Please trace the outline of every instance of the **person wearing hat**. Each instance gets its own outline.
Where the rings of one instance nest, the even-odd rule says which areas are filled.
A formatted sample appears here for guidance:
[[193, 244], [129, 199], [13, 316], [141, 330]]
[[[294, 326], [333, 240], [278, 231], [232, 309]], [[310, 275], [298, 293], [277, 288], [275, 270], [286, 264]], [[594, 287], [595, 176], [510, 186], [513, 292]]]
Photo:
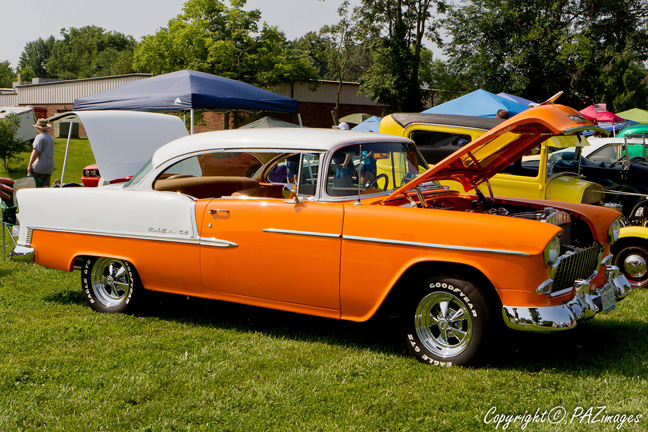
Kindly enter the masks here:
[[33, 143], [33, 150], [29, 162], [27, 170], [28, 176], [37, 178], [41, 180], [44, 186], [49, 187], [51, 182], [51, 175], [54, 170], [54, 138], [48, 133], [52, 127], [48, 124], [46, 119], [39, 119], [34, 126], [39, 132]]

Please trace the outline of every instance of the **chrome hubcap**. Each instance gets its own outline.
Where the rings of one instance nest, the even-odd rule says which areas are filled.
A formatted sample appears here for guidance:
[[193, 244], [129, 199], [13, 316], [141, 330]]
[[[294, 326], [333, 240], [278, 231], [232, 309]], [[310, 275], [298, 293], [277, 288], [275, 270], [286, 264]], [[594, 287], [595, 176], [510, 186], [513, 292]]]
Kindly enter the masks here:
[[98, 301], [109, 307], [114, 307], [123, 303], [128, 297], [132, 285], [130, 276], [123, 261], [117, 259], [107, 258], [100, 258], [95, 261], [91, 271], [90, 280], [92, 289], [95, 294]]
[[647, 274], [647, 266], [646, 259], [642, 255], [634, 254], [630, 254], [624, 259], [623, 266], [625, 273], [635, 278], [640, 278]]
[[472, 322], [468, 308], [458, 297], [453, 294], [444, 292], [433, 292], [424, 297], [419, 303], [415, 312], [415, 329], [418, 337], [425, 348], [439, 357], [448, 358], [457, 356], [466, 350], [472, 338]]

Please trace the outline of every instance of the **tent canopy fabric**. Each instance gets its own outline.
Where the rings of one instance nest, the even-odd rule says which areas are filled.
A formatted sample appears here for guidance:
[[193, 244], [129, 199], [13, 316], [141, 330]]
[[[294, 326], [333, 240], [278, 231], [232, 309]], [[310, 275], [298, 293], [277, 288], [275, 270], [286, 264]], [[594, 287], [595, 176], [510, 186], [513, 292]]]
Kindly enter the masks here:
[[280, 120], [272, 117], [267, 116], [250, 123], [249, 123], [238, 128], [239, 129], [262, 128], [285, 127], [300, 127], [299, 125], [292, 123]]
[[509, 111], [509, 118], [529, 108], [529, 107], [504, 97], [480, 89], [455, 99], [425, 110], [423, 113], [442, 114], [447, 114], [496, 118], [496, 114], [498, 110], [503, 109]]
[[339, 119], [339, 123], [345, 122], [348, 123], [353, 123], [357, 125], [361, 124], [361, 123], [370, 118], [373, 117], [371, 114], [365, 113], [355, 113], [343, 117]]
[[74, 110], [119, 110], [165, 112], [171, 112], [197, 110], [222, 110], [269, 111], [298, 113], [299, 109], [297, 100], [272, 93], [249, 84], [206, 73], [189, 70], [182, 70], [133, 82], [83, 98], [74, 100]]
[[356, 126], [351, 129], [355, 131], [361, 131], [372, 132], [379, 133], [379, 128], [381, 117], [376, 116], [372, 116]]
[[625, 119], [640, 123], [648, 123], [648, 111], [638, 108], [634, 108], [629, 110], [617, 113], [618, 116]]
[[530, 100], [503, 92], [497, 94], [497, 96], [499, 96], [508, 99], [526, 106], [529, 107], [538, 105], [537, 103]]
[[597, 111], [595, 105], [591, 105], [580, 111], [579, 112], [589, 120], [592, 121], [592, 119], [595, 123], [602, 122], [608, 122], [612, 123], [619, 122], [624, 122], [624, 119], [620, 117], [609, 111]]

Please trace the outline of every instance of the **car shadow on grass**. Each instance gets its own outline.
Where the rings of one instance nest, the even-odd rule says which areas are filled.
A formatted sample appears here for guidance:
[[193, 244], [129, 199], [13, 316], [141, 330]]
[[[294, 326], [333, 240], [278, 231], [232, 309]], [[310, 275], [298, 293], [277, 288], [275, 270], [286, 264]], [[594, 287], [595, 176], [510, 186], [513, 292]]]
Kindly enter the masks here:
[[[600, 376], [604, 374], [616, 374], [631, 377], [648, 378], [648, 370], [645, 365], [645, 360], [648, 356], [648, 323], [624, 319], [614, 320], [600, 320], [596, 319], [580, 323], [572, 330], [549, 333], [534, 333], [500, 329], [488, 347], [488, 353], [476, 368], [508, 369], [535, 372], [551, 370], [576, 376]], [[142, 317], [152, 317], [191, 325], [231, 329], [243, 333], [261, 333], [270, 337], [283, 338], [307, 342], [318, 341], [346, 347], [359, 347], [389, 355], [409, 357], [399, 335], [399, 321], [395, 318], [380, 317], [361, 323], [322, 318], [232, 303], [161, 293], [150, 293], [144, 308], [140, 308], [134, 315]], [[86, 304], [81, 291], [62, 291], [46, 299], [65, 305]]]

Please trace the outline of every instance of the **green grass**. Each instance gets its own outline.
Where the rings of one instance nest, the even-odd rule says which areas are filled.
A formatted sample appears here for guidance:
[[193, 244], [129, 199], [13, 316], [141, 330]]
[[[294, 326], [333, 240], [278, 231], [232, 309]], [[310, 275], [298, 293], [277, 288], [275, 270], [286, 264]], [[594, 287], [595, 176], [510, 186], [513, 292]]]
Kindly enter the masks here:
[[[69, 148], [64, 181], [66, 183], [76, 182], [81, 184], [82, 170], [85, 166], [96, 163], [87, 137], [79, 139], [71, 139]], [[10, 164], [8, 173], [2, 169], [2, 174], [11, 178], [18, 178], [27, 176], [27, 166], [31, 152], [31, 151], [21, 153], [18, 159]], [[52, 185], [55, 179], [61, 179], [63, 164], [65, 158], [65, 154], [67, 139], [55, 139], [54, 155], [55, 161], [55, 170], [52, 175]]]
[[[93, 313], [81, 297], [79, 272], [69, 273], [2, 261], [0, 273], [0, 430], [82, 430], [381, 431], [455, 431], [496, 430], [494, 424], [484, 424], [484, 416], [494, 406], [499, 413], [522, 414], [563, 406], [570, 417], [574, 409], [606, 405], [608, 413], [643, 414], [641, 423], [624, 426], [621, 430], [645, 430], [648, 426], [648, 291], [635, 291], [608, 316], [599, 316], [571, 331], [553, 335], [508, 333], [501, 337], [501, 350], [488, 365], [471, 368], [435, 368], [421, 364], [403, 351], [393, 319], [360, 324], [334, 321], [212, 301], [160, 295], [144, 315]], [[556, 426], [547, 422], [529, 425], [525, 430], [602, 430], [615, 430], [612, 425], [567, 423]], [[510, 425], [508, 430], [522, 430], [519, 423]]]

